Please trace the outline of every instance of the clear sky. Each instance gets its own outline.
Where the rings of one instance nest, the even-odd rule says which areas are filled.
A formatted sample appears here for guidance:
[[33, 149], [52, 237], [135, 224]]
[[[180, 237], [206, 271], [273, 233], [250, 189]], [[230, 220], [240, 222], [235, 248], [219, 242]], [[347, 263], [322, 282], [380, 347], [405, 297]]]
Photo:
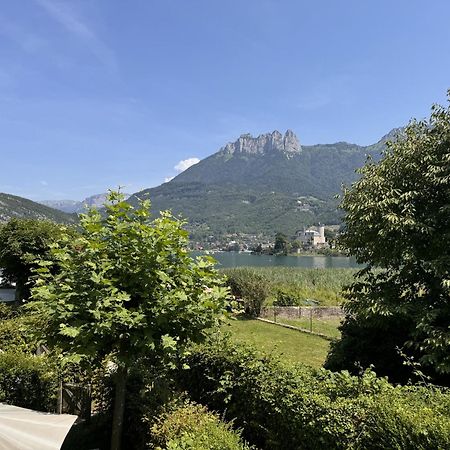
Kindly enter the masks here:
[[450, 87], [450, 0], [444, 0], [206, 0], [3, 0], [0, 12], [0, 190], [34, 199], [80, 199], [121, 184], [130, 192], [157, 185], [188, 165], [184, 160], [205, 157], [244, 132], [256, 134], [292, 128], [303, 144], [328, 143], [344, 140], [361, 144], [372, 144], [394, 127], [403, 125], [412, 117], [428, 116], [432, 102], [445, 103], [446, 90]]

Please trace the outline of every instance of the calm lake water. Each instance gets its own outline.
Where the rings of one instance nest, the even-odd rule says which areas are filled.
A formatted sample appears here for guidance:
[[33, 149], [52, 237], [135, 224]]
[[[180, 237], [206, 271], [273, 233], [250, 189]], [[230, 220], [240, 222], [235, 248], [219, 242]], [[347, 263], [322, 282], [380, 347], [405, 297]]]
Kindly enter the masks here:
[[[218, 252], [211, 255], [219, 262], [219, 268], [228, 268], [244, 266], [271, 267], [277, 266], [286, 267], [313, 268], [358, 268], [360, 267], [353, 258], [334, 256], [285, 256], [263, 255], [254, 255], [249, 253], [229, 252]], [[194, 252], [194, 255], [202, 254], [199, 252]]]

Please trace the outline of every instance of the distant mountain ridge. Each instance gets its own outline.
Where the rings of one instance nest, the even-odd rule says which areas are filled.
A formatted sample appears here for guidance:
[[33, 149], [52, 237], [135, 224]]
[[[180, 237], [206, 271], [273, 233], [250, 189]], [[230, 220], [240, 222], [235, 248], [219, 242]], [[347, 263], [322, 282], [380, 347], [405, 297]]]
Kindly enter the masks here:
[[254, 137], [249, 134], [243, 134], [236, 141], [226, 144], [215, 153], [189, 168], [168, 182], [158, 187], [144, 190], [135, 194], [128, 200], [132, 203], [137, 203], [137, 198], [149, 197], [152, 202], [152, 209], [155, 213], [163, 209], [168, 209], [187, 218], [189, 228], [194, 239], [203, 240], [236, 233], [273, 235], [278, 230], [292, 235], [296, 230], [320, 221], [331, 225], [341, 222], [335, 195], [341, 192], [341, 186], [355, 181], [358, 176], [355, 170], [363, 165], [369, 155], [377, 159], [385, 148], [386, 140], [394, 139], [403, 129], [394, 129], [373, 145], [362, 146], [345, 142], [302, 146], [293, 131], [289, 130], [283, 135], [277, 130]]
[[[102, 193], [100, 194], [92, 195], [81, 201], [67, 200], [44, 200], [38, 203], [60, 210], [67, 213], [81, 213], [85, 211], [87, 207], [95, 207], [99, 208], [103, 206], [107, 199], [108, 193]], [[129, 194], [124, 194], [126, 198], [129, 197]]]
[[[388, 140], [393, 140], [404, 132], [402, 128], [396, 128], [372, 145], [364, 146], [343, 142], [302, 146], [293, 131], [287, 130], [285, 134], [275, 131], [254, 137], [249, 134], [243, 134], [235, 141], [226, 144], [215, 153], [189, 168], [170, 181], [154, 188], [146, 189], [131, 195], [127, 201], [136, 205], [139, 198], [150, 198], [154, 215], [167, 208], [187, 219], [187, 226], [194, 240], [211, 243], [230, 236], [245, 235], [269, 237], [280, 231], [291, 235], [303, 227], [321, 222], [327, 224], [339, 224], [341, 219], [335, 195], [341, 192], [342, 184], [350, 184], [359, 177], [355, 170], [364, 164], [369, 154], [375, 159], [380, 158]], [[71, 223], [77, 220], [76, 215], [54, 209], [49, 206], [76, 213], [84, 211], [85, 205], [101, 207], [108, 194], [97, 194], [79, 202], [70, 200], [44, 202], [47, 206], [7, 194], [0, 194], [0, 222], [13, 217], [28, 217], [48, 219], [58, 222]]]
[[363, 146], [342, 142], [309, 146], [301, 146], [297, 136], [289, 129], [284, 136], [277, 131], [254, 137], [250, 135], [242, 135], [236, 142], [227, 144], [214, 154], [206, 158], [175, 177], [170, 183], [198, 183], [240, 186], [261, 191], [271, 191], [302, 195], [312, 195], [321, 199], [327, 199], [339, 192], [343, 182], [353, 182], [356, 178], [355, 169], [363, 165], [368, 154], [375, 156], [385, 145]]
[[5, 222], [13, 218], [28, 218], [44, 220], [50, 220], [59, 223], [65, 223], [67, 224], [76, 223], [78, 219], [77, 219], [76, 215], [68, 214], [33, 201], [14, 195], [4, 193], [0, 193], [0, 222]]

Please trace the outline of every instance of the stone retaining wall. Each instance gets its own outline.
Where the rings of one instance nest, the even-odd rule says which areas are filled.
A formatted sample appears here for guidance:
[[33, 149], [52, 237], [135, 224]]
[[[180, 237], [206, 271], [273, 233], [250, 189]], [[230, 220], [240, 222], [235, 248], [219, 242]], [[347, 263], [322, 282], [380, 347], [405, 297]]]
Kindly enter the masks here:
[[276, 316], [279, 317], [290, 318], [292, 319], [302, 317], [310, 317], [312, 310], [312, 316], [317, 318], [318, 317], [344, 317], [344, 312], [341, 307], [337, 306], [331, 307], [319, 307], [289, 306], [284, 307], [263, 307], [261, 310], [260, 317], [265, 318], [272, 319]]

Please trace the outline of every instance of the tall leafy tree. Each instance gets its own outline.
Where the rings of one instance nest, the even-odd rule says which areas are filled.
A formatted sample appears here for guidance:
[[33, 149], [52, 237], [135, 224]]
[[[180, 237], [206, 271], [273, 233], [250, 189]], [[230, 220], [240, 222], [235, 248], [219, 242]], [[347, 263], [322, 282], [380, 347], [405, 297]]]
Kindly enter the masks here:
[[286, 235], [280, 232], [278, 232], [275, 237], [274, 250], [275, 253], [281, 253], [286, 254], [289, 252], [290, 248], [290, 244], [288, 239]]
[[50, 247], [56, 241], [64, 234], [70, 233], [71, 235], [75, 235], [75, 230], [67, 228], [49, 221], [30, 219], [15, 218], [0, 226], [0, 267], [3, 272], [2, 276], [10, 283], [16, 283], [16, 296], [17, 300], [28, 299], [30, 292], [28, 283], [33, 270], [36, 266], [35, 260], [38, 258], [45, 258], [49, 255]]
[[397, 357], [396, 346], [418, 357], [424, 369], [428, 368], [445, 378], [450, 373], [450, 108], [437, 105], [432, 108], [431, 118], [424, 121], [413, 121], [396, 141], [388, 144], [388, 148], [379, 164], [369, 161], [361, 170], [361, 179], [344, 191], [342, 207], [345, 212], [345, 227], [340, 241], [357, 260], [367, 266], [349, 288], [348, 301], [345, 306], [349, 316], [343, 327], [342, 340], [335, 345], [329, 358], [328, 367], [337, 368], [362, 360], [379, 366], [385, 364], [395, 365], [393, 359]]
[[152, 220], [149, 214], [149, 201], [144, 201], [136, 209], [122, 199], [121, 193], [111, 192], [104, 216], [94, 209], [81, 217], [81, 234], [76, 240], [68, 239], [52, 247], [52, 258], [57, 261], [60, 268], [56, 276], [48, 271], [49, 261], [41, 261], [30, 307], [44, 316], [49, 323], [44, 332], [45, 341], [61, 348], [65, 360], [77, 362], [90, 370], [112, 361], [117, 368], [115, 375], [115, 398], [111, 449], [120, 448], [127, 379], [131, 367], [144, 359], [150, 364], [172, 364], [188, 342], [201, 340], [207, 330], [216, 324], [219, 316], [225, 311], [228, 293], [210, 258], [191, 259], [188, 250], [188, 235], [182, 228], [183, 223], [175, 219], [167, 212], [162, 212], [160, 217]]

